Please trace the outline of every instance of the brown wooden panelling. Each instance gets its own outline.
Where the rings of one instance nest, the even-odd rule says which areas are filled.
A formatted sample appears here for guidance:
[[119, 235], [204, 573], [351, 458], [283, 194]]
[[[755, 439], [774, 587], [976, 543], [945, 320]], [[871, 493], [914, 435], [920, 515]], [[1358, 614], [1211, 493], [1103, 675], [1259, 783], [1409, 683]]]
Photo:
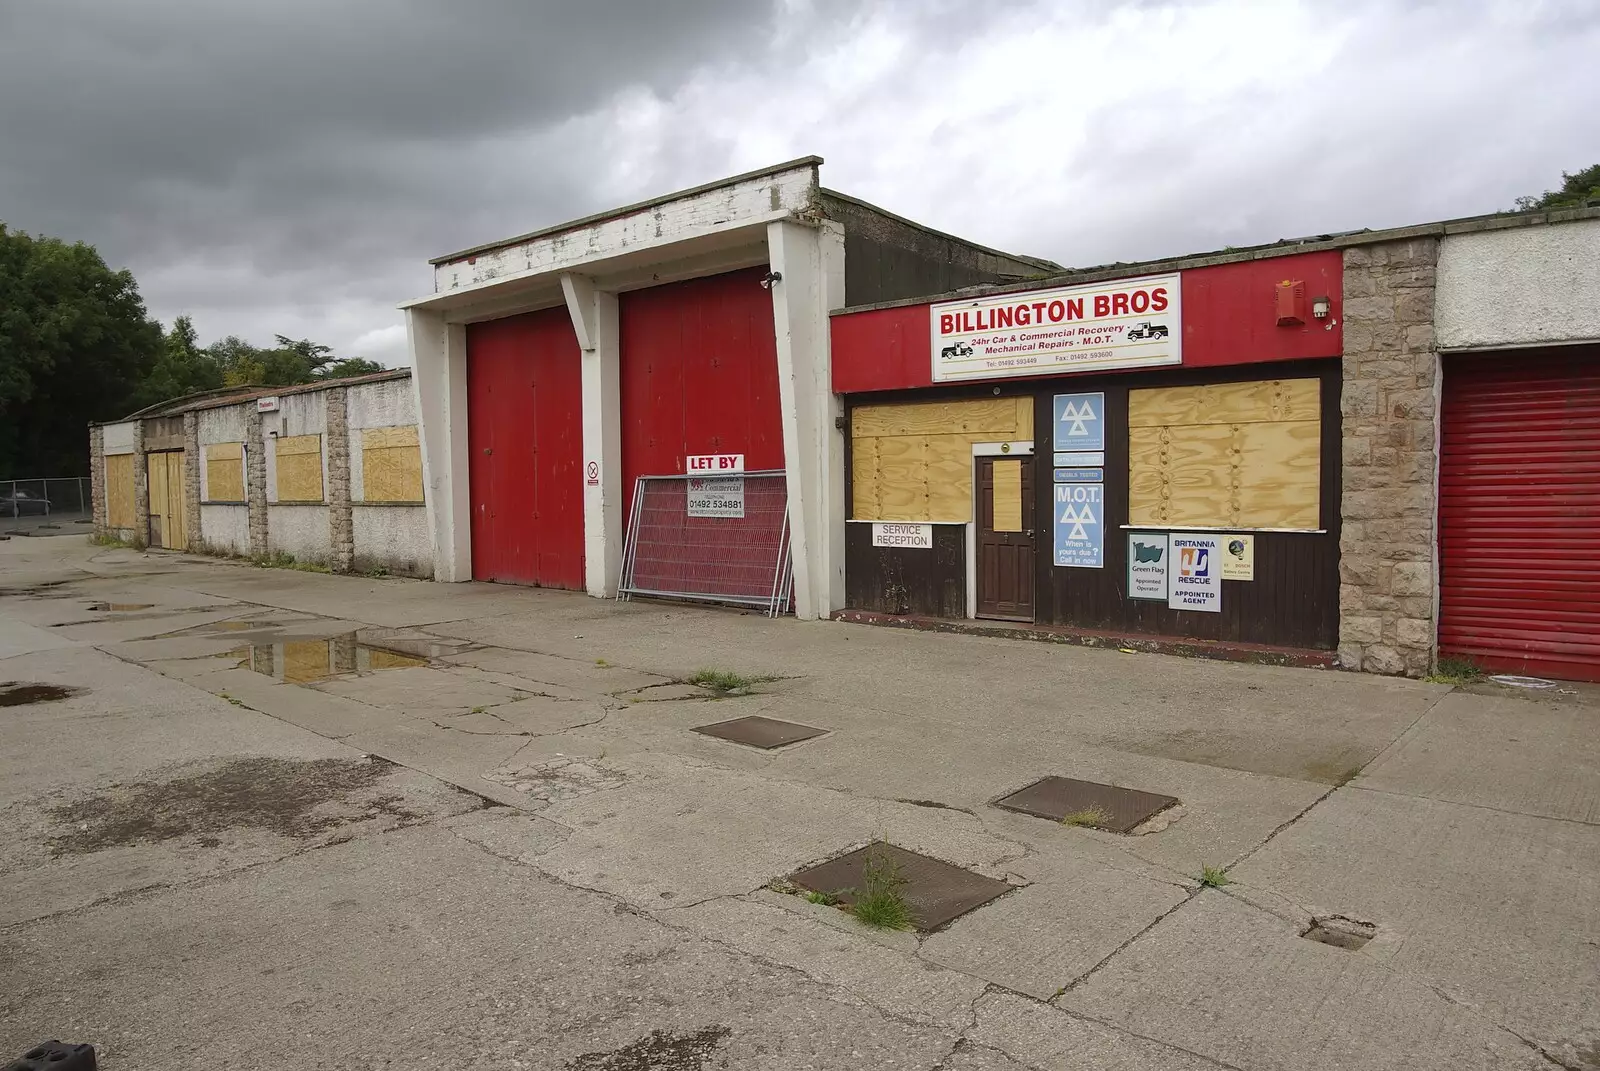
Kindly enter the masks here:
[[846, 603], [849, 608], [893, 614], [959, 618], [966, 617], [966, 526], [962, 524], [933, 524], [933, 548], [927, 549], [872, 547], [872, 524], [865, 523], [846, 524]]
[[147, 452], [182, 450], [185, 445], [182, 414], [176, 416], [153, 418], [148, 418], [143, 421], [143, 445]]
[[134, 454], [105, 455], [105, 481], [107, 500], [107, 525], [112, 528], [129, 529], [134, 528], [136, 521], [134, 465]]
[[[1326, 649], [1336, 648], [1338, 633], [1338, 573], [1340, 458], [1339, 368], [1335, 362], [1304, 362], [1291, 369], [1299, 377], [1315, 370], [1320, 381], [1319, 513], [1329, 528], [1324, 532], [1255, 532], [1255, 580], [1223, 582], [1220, 613], [1171, 610], [1163, 602], [1130, 600], [1126, 592], [1127, 528], [1129, 521], [1129, 455], [1128, 396], [1131, 389], [1221, 380], [1231, 374], [1238, 379], [1260, 380], [1274, 373], [1270, 366], [1237, 369], [1177, 370], [1071, 382], [1070, 391], [1105, 391], [1107, 436], [1104, 569], [1055, 568], [1050, 550], [1054, 535], [1047, 523], [1039, 531], [1037, 621], [1082, 628], [1147, 632], [1160, 635]], [[1039, 517], [1050, 517], [1052, 486], [1044, 479], [1036, 490]], [[1063, 383], [1037, 395], [1040, 419], [1048, 419], [1053, 393], [1070, 389]], [[1257, 422], [1254, 427], [1281, 427]]]

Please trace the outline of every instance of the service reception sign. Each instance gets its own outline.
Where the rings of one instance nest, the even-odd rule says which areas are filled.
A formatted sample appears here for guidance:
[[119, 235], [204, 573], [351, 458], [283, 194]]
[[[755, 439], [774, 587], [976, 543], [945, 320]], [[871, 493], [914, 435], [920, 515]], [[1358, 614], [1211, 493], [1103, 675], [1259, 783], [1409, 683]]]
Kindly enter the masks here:
[[1181, 364], [1182, 325], [1179, 274], [1174, 274], [991, 296], [931, 305], [932, 380], [941, 382]]
[[897, 547], [913, 549], [932, 549], [933, 527], [930, 523], [872, 522], [872, 546], [877, 547]]

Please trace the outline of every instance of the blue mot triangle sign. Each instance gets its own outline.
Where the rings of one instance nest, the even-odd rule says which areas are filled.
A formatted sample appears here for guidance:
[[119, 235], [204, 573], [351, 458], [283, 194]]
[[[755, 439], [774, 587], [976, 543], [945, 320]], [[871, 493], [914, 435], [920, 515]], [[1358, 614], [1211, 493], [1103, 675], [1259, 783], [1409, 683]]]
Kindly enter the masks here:
[[1105, 394], [1100, 392], [1093, 393], [1063, 394], [1054, 396], [1054, 451], [1101, 451], [1105, 449]]

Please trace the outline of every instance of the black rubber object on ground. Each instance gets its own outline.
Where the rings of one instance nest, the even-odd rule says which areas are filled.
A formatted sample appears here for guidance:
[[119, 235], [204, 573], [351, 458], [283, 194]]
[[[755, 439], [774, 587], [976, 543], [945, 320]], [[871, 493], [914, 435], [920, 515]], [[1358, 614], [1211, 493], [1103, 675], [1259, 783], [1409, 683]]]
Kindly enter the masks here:
[[5, 1065], [0, 1071], [96, 1071], [98, 1066], [94, 1046], [87, 1044], [64, 1043], [58, 1040], [50, 1040], [31, 1048], [19, 1059]]

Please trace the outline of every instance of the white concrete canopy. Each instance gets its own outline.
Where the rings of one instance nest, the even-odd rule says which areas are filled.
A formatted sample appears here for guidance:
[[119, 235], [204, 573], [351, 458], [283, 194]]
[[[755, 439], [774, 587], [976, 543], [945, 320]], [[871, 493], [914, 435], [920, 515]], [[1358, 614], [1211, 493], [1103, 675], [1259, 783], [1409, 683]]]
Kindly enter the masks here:
[[820, 158], [808, 157], [435, 260], [435, 293], [405, 303], [417, 396], [429, 517], [436, 549], [436, 580], [471, 580], [471, 507], [468, 481], [465, 324], [565, 305], [582, 353], [585, 588], [599, 598], [617, 594], [624, 534], [621, 450], [619, 293], [767, 264], [781, 277], [771, 282], [794, 563], [796, 614], [803, 618], [825, 617], [843, 601], [843, 533], [830, 531], [831, 504], [843, 502], [843, 439], [834, 422], [839, 408], [829, 389], [828, 313], [844, 304], [843, 228], [823, 220], [818, 204]]

